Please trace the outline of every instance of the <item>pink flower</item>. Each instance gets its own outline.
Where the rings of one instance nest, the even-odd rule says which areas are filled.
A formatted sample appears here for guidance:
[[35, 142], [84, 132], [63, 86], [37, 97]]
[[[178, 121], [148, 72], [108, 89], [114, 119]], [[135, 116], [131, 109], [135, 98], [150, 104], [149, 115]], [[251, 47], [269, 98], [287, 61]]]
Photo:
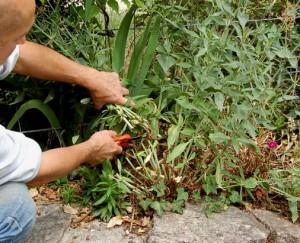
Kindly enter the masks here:
[[269, 149], [274, 149], [278, 147], [278, 143], [275, 141], [272, 141], [268, 142], [268, 145]]

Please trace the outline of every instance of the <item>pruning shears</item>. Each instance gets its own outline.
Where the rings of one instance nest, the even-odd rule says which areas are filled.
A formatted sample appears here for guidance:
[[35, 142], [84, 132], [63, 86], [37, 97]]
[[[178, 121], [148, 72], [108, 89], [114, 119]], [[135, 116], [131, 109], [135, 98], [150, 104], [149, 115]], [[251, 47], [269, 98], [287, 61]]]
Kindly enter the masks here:
[[124, 134], [124, 135], [113, 137], [113, 141], [117, 143], [119, 143], [117, 144], [123, 148], [127, 148], [129, 145], [129, 143], [135, 140], [137, 140], [143, 137], [144, 136], [137, 136], [133, 137], [129, 134]]

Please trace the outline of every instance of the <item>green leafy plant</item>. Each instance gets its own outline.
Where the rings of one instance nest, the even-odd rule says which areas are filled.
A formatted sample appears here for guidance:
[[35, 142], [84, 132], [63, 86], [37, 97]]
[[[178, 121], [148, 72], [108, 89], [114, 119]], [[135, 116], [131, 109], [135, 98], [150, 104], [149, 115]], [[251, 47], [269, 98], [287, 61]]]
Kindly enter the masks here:
[[[137, 42], [135, 46], [131, 57], [126, 79], [127, 79], [127, 84], [129, 85], [132, 96], [140, 95], [143, 88], [144, 82], [149, 71], [150, 66], [158, 43], [159, 37], [160, 17], [156, 15], [154, 17], [149, 19], [145, 30]], [[124, 64], [126, 45], [131, 22], [134, 15], [137, 7], [133, 5], [123, 19], [121, 23], [120, 28], [115, 41], [115, 46], [113, 52], [113, 61], [112, 66], [114, 71], [119, 72], [124, 71]]]
[[61, 190], [60, 195], [63, 201], [68, 204], [72, 203], [76, 201], [77, 201], [76, 190], [72, 187], [68, 185], [66, 185], [62, 188], [62, 192]]
[[120, 26], [115, 42], [115, 46], [113, 52], [113, 58], [112, 67], [113, 71], [120, 73], [124, 67], [124, 63], [126, 47], [127, 39], [132, 19], [135, 13], [136, 7], [134, 4], [129, 10], [123, 19], [120, 25]]
[[270, 171], [271, 175], [271, 176], [269, 184], [271, 191], [273, 191], [287, 198], [289, 207], [292, 215], [292, 222], [296, 222], [299, 217], [298, 209], [300, 200], [300, 169], [298, 168], [293, 168], [289, 169], [284, 169], [280, 170], [280, 169]]
[[85, 167], [80, 170], [80, 174], [84, 177], [86, 181], [83, 186], [86, 190], [83, 197], [85, 202], [93, 202], [94, 211], [92, 215], [97, 216], [106, 221], [110, 219], [114, 215], [118, 215], [126, 209], [129, 205], [125, 199], [128, 195], [130, 193], [130, 189], [124, 181], [127, 179], [122, 178], [116, 179], [114, 170], [113, 170], [110, 162], [106, 161], [103, 165], [103, 170], [99, 173], [92, 169]]
[[[39, 100], [30, 100], [23, 104], [22, 105], [16, 112], [10, 121], [7, 126], [8, 129], [12, 129], [14, 126], [24, 114], [27, 111], [31, 109], [36, 109], [40, 111], [48, 120], [51, 126], [55, 129], [59, 129], [61, 127], [59, 121], [56, 116], [54, 112], [48, 105], [43, 102]], [[57, 136], [61, 144], [63, 144], [64, 143], [62, 138], [60, 134], [57, 130], [55, 130]]]

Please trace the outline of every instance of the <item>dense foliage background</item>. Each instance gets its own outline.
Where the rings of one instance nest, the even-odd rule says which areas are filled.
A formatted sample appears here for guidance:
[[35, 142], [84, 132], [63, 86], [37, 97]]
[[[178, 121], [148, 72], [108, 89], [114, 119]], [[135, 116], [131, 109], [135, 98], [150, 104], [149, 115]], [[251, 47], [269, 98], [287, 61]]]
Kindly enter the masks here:
[[48, 81], [44, 82], [13, 75], [0, 85], [0, 122], [14, 129], [31, 130], [47, 128], [49, 123], [57, 129], [53, 131], [27, 133], [40, 141], [43, 147], [47, 148], [63, 144], [77, 143], [87, 138], [93, 131], [108, 128], [137, 135], [144, 135], [142, 142], [131, 145], [117, 161], [104, 162], [103, 168], [92, 168], [84, 167], [72, 174], [72, 180], [80, 185], [80, 190], [75, 190], [66, 180], [58, 182], [54, 185], [64, 187], [62, 197], [69, 202], [79, 201], [93, 206], [95, 215], [107, 220], [113, 215], [123, 213], [130, 203], [138, 213], [162, 213], [165, 209], [180, 212], [187, 200], [195, 201], [202, 200], [208, 212], [223, 210], [230, 204], [257, 205], [286, 213], [285, 205], [289, 207], [293, 221], [297, 221], [300, 196], [299, 98], [300, 8], [298, 1], [238, 1], [234, 0], [186, 1], [137, 1], [133, 4], [128, 3], [128, 13], [119, 13], [118, 4], [115, 0], [100, 1], [85, 0], [70, 4], [66, 1], [41, 1], [37, 11], [37, 20], [29, 36], [30, 40], [46, 45], [81, 63], [103, 70], [119, 72], [124, 83], [130, 88], [131, 97], [135, 104], [124, 107], [110, 105], [99, 111], [93, 109], [86, 91], [80, 88]]

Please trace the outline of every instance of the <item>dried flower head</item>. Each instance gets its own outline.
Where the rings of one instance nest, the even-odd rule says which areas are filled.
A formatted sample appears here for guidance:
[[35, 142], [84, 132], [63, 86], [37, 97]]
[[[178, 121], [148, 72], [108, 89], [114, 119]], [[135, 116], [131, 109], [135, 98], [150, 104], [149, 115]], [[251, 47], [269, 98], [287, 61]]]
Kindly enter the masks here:
[[268, 142], [268, 145], [269, 149], [276, 149], [278, 147], [278, 143], [275, 141], [272, 141]]

